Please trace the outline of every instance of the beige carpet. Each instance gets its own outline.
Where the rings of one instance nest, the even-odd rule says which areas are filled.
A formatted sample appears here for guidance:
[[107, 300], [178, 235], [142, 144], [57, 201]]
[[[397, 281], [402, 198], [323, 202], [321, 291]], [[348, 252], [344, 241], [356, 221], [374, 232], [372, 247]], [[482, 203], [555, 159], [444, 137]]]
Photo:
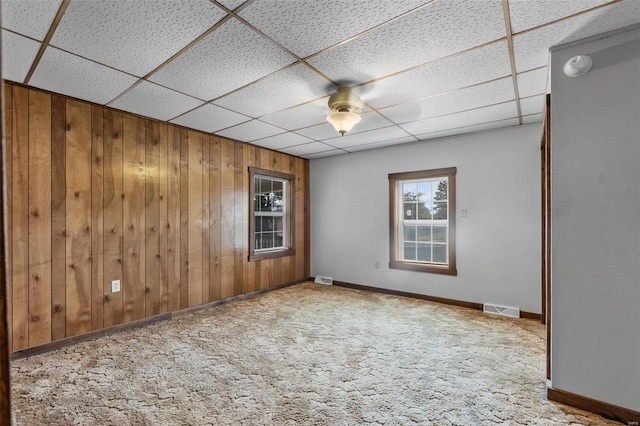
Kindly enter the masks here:
[[193, 314], [175, 320], [129, 331], [12, 363], [14, 424], [18, 425], [405, 425], [556, 425], [618, 425], [600, 417], [545, 400], [544, 327], [535, 321], [505, 319], [474, 311], [410, 299], [307, 283]]

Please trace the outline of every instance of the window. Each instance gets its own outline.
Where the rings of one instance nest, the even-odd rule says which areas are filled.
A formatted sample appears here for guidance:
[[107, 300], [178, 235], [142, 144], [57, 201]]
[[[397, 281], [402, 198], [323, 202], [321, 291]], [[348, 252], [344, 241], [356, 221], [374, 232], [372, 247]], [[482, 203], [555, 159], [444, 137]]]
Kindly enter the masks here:
[[293, 222], [291, 218], [293, 210], [293, 188], [294, 176], [288, 174], [255, 168], [249, 168], [251, 187], [250, 194], [249, 247], [250, 251], [249, 256], [250, 261], [287, 256], [295, 254], [292, 246], [293, 236]]
[[455, 246], [455, 181], [456, 167], [434, 170], [389, 174], [390, 204], [390, 268], [456, 275]]

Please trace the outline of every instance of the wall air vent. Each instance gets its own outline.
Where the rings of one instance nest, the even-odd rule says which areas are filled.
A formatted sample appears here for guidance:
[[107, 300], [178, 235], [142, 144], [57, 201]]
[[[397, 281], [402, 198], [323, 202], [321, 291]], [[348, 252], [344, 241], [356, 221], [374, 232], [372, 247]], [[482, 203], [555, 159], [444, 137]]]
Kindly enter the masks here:
[[520, 318], [520, 312], [519, 308], [506, 307], [490, 304], [485, 303], [483, 309], [485, 313], [495, 314], [505, 316], [516, 318]]
[[320, 284], [328, 285], [332, 285], [333, 281], [333, 278], [329, 277], [320, 276], [316, 276], [315, 281], [313, 282]]

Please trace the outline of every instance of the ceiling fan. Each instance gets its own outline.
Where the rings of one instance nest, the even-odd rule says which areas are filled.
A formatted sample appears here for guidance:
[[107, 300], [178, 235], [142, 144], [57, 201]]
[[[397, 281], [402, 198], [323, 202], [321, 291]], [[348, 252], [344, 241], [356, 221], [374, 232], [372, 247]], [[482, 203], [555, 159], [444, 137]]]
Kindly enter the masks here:
[[332, 112], [327, 117], [327, 121], [332, 124], [336, 131], [340, 132], [342, 136], [353, 128], [356, 124], [360, 122], [361, 118], [358, 112], [362, 104], [360, 97], [352, 91], [351, 87], [344, 86], [338, 88], [337, 92], [333, 93], [329, 98], [328, 105]]

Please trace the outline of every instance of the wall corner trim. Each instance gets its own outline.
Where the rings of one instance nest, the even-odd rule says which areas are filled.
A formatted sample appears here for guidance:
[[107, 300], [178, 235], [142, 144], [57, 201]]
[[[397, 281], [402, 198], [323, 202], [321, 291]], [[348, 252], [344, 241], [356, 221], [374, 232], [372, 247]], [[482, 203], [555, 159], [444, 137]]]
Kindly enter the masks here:
[[625, 408], [572, 393], [551, 387], [547, 388], [547, 396], [548, 400], [564, 404], [594, 413], [608, 419], [618, 421], [628, 425], [638, 425], [640, 422], [640, 412]]

